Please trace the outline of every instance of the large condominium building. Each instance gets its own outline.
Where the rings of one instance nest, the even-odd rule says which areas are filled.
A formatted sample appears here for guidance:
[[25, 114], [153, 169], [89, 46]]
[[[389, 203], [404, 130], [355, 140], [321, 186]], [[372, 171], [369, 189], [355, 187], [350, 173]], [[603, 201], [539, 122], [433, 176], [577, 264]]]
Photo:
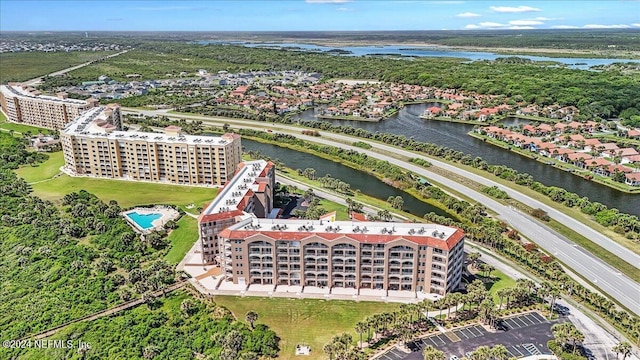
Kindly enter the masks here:
[[236, 134], [226, 134], [220, 137], [183, 135], [179, 127], [171, 126], [167, 127], [164, 133], [153, 133], [130, 131], [120, 131], [121, 118], [120, 107], [116, 104], [111, 104], [104, 107], [97, 107], [85, 112], [62, 130], [60, 135], [65, 161], [65, 171], [71, 175], [86, 176], [193, 185], [224, 185], [237, 168], [241, 160], [241, 143], [240, 136]]
[[460, 286], [463, 263], [464, 232], [460, 229], [435, 224], [306, 220], [261, 219], [250, 216], [224, 229], [218, 235], [221, 248], [221, 265], [227, 281], [248, 286], [253, 284], [341, 288], [427, 292], [444, 295]]
[[210, 264], [220, 264], [222, 258], [227, 251], [218, 240], [219, 233], [226, 228], [245, 218], [254, 216], [267, 217], [272, 212], [273, 194], [275, 186], [275, 168], [273, 162], [262, 160], [241, 162], [233, 178], [231, 178], [213, 201], [206, 206], [199, 218], [199, 239], [202, 250], [203, 263]]
[[96, 99], [83, 100], [69, 99], [66, 93], [58, 93], [57, 97], [41, 95], [39, 92], [32, 89], [27, 89], [15, 84], [0, 85], [0, 104], [9, 121], [16, 122], [49, 129], [61, 129], [84, 112], [95, 107], [99, 104]]

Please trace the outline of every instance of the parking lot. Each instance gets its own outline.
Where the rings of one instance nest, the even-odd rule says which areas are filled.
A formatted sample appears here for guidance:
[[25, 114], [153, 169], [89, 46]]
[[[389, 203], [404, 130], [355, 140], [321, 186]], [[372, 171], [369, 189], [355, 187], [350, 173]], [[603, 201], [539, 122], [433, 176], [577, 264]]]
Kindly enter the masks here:
[[546, 345], [547, 341], [553, 338], [550, 328], [554, 323], [547, 321], [540, 313], [532, 312], [502, 319], [501, 330], [494, 332], [489, 332], [481, 325], [473, 325], [454, 330], [448, 334], [437, 333], [418, 340], [408, 346], [413, 352], [408, 354], [395, 348], [377, 358], [379, 360], [422, 360], [422, 348], [428, 345], [433, 346], [446, 353], [447, 357], [455, 355], [461, 358], [468, 352], [475, 350], [477, 347], [485, 345], [490, 347], [499, 343], [506, 347], [510, 357], [519, 358], [532, 355], [551, 354]]

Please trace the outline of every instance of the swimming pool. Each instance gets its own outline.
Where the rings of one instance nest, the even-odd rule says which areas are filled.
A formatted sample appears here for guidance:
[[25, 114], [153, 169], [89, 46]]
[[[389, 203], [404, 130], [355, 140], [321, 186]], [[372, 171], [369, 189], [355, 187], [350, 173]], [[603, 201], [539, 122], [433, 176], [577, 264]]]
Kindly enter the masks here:
[[140, 214], [134, 211], [135, 212], [131, 212], [124, 214], [141, 228], [141, 229], [146, 230], [153, 227], [153, 221], [161, 218], [162, 214], [158, 213]]

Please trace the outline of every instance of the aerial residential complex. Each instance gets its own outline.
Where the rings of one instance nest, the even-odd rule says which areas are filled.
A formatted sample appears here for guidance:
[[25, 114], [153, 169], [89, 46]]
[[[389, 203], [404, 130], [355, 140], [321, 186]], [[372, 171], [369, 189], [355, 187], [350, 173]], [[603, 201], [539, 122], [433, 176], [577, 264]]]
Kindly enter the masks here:
[[461, 280], [463, 257], [464, 233], [459, 229], [435, 224], [306, 220], [264, 219], [250, 217], [223, 230], [218, 236], [225, 250], [222, 264], [228, 280], [241, 284], [281, 285], [384, 290], [421, 291], [443, 295], [457, 288]]
[[84, 112], [98, 105], [98, 101], [94, 99], [83, 100], [69, 99], [66, 93], [58, 93], [57, 97], [41, 95], [38, 91], [13, 84], [7, 85], [0, 85], [0, 104], [9, 121], [17, 122], [48, 129], [61, 129]]
[[260, 160], [242, 163], [236, 174], [219, 194], [204, 210], [199, 218], [200, 242], [204, 264], [213, 264], [219, 266], [225, 280], [241, 286], [262, 285], [390, 290], [444, 294], [454, 290], [460, 285], [463, 263], [464, 232], [457, 228], [433, 224], [345, 221], [333, 221], [327, 218], [319, 220], [277, 219], [271, 208], [274, 184], [274, 165], [270, 162]]
[[120, 131], [121, 123], [120, 107], [116, 104], [111, 104], [104, 107], [97, 107], [85, 112], [62, 130], [60, 135], [65, 161], [64, 171], [73, 176], [86, 176], [194, 185], [224, 185], [227, 181], [227, 176], [234, 173], [241, 160], [241, 144], [240, 136], [236, 134], [226, 134], [220, 137], [183, 135], [180, 127], [168, 126], [163, 133], [156, 133], [129, 131]]
[[209, 264], [221, 264], [226, 250], [218, 240], [218, 233], [244, 218], [254, 215], [265, 218], [272, 212], [273, 194], [275, 186], [275, 166], [271, 161], [258, 160], [240, 163], [237, 172], [229, 181], [214, 200], [206, 206], [199, 218], [199, 234], [203, 257], [203, 262]]

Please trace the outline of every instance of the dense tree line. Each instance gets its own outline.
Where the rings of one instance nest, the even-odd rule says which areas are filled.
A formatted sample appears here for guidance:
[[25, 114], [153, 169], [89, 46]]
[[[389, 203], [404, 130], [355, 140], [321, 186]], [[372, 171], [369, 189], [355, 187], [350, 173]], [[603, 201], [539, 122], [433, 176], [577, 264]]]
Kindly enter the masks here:
[[22, 352], [41, 359], [64, 358], [119, 359], [189, 359], [256, 360], [262, 357], [275, 357], [279, 349], [279, 339], [273, 331], [263, 324], [258, 324], [252, 327], [236, 320], [230, 312], [222, 307], [192, 299], [188, 293], [179, 292], [161, 300], [157, 299], [148, 306], [142, 306], [111, 317], [99, 319], [91, 322], [74, 324], [55, 337], [63, 339], [80, 339], [91, 344], [91, 348], [82, 350], [74, 349], [43, 350], [27, 349]]
[[[94, 343], [93, 358], [166, 358], [190, 357], [197, 352], [215, 359], [256, 359], [261, 356], [276, 356], [278, 349], [278, 337], [264, 325], [258, 324], [253, 330], [234, 320], [228, 311], [189, 299], [179, 303], [180, 307], [162, 306], [162, 300], [154, 298], [153, 292], [175, 282], [175, 270], [162, 259], [167, 244], [165, 232], [153, 233], [140, 238], [120, 215], [121, 209], [115, 201], [104, 203], [95, 196], [83, 190], [65, 195], [59, 206], [32, 195], [29, 185], [10, 170], [33, 159], [42, 160], [46, 155], [27, 152], [24, 139], [0, 133], [0, 207], [0, 332], [8, 339], [15, 339], [44, 330], [136, 298], [143, 298], [150, 308], [136, 308], [114, 317], [101, 319], [93, 323], [81, 323], [71, 326], [67, 338], [79, 338]], [[72, 349], [56, 354], [47, 353], [37, 358], [83, 356]], [[0, 349], [0, 358], [10, 358], [18, 354], [9, 349]]]
[[[457, 89], [482, 94], [505, 95], [540, 105], [549, 105], [555, 103], [565, 106], [572, 105], [578, 107], [584, 117], [597, 116], [605, 118], [618, 115], [624, 110], [632, 108], [640, 110], [640, 77], [613, 70], [594, 72], [549, 66], [545, 63], [502, 61], [477, 61], [469, 63], [463, 59], [445, 58], [413, 58], [409, 61], [398, 60], [381, 57], [347, 57], [316, 53], [225, 45], [202, 45], [167, 43], [151, 43], [141, 45], [138, 49], [104, 61], [110, 65], [104, 69], [88, 67], [71, 72], [69, 76], [74, 76], [82, 80], [95, 78], [103, 73], [113, 78], [123, 77], [126, 73], [138, 73], [149, 79], [160, 78], [178, 69], [194, 71], [198, 68], [207, 68], [211, 73], [223, 70], [234, 72], [249, 70], [296, 70], [322, 73], [325, 78], [366, 78], [384, 81]], [[194, 60], [185, 64], [184, 57]], [[156, 54], [160, 52], [164, 55], [160, 59]], [[154, 64], [147, 67], [141, 64]]]

